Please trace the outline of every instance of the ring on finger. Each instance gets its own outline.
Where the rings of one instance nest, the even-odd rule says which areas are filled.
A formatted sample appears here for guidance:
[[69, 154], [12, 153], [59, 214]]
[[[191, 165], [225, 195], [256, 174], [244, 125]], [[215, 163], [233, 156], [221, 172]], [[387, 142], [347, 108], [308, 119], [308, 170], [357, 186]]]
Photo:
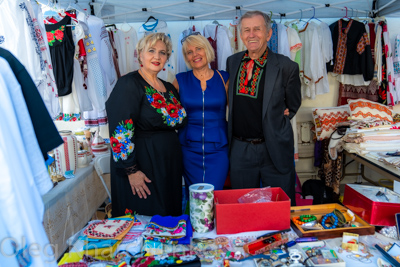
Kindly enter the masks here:
[[139, 192], [141, 190], [138, 188], [136, 188], [136, 191]]

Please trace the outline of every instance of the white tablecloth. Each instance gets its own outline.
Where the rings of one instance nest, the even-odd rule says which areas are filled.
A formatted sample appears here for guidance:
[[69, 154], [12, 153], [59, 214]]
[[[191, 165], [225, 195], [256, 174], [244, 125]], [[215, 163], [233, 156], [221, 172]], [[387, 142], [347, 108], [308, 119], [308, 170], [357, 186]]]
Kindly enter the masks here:
[[[51, 245], [52, 244], [56, 257], [60, 257], [67, 247], [67, 239], [84, 227], [91, 218], [98, 208], [107, 198], [107, 194], [93, 166], [93, 162], [86, 167], [77, 169], [75, 177], [61, 182], [46, 194], [42, 198], [44, 203], [45, 211], [43, 223]], [[109, 186], [109, 174], [102, 176]]]

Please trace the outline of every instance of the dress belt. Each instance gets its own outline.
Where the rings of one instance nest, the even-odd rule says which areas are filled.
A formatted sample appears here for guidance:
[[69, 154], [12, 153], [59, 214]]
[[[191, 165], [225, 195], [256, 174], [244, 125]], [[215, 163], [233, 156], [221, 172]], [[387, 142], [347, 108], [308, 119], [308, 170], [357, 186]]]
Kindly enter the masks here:
[[247, 142], [248, 142], [255, 145], [256, 144], [260, 144], [265, 142], [265, 138], [264, 137], [260, 138], [247, 138], [235, 136], [232, 136], [236, 139], [240, 141]]

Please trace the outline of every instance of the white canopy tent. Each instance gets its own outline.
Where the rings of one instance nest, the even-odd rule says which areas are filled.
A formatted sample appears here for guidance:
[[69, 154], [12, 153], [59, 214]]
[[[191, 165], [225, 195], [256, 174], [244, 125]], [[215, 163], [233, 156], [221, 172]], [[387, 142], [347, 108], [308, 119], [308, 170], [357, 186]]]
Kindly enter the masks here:
[[149, 0], [143, 1], [119, 0], [39, 0], [42, 4], [53, 5], [59, 8], [75, 7], [77, 9], [86, 9], [88, 13], [92, 13], [110, 23], [135, 22], [144, 22], [151, 16], [164, 21], [212, 20], [216, 19], [223, 20], [229, 20], [240, 14], [250, 10], [259, 10], [272, 14], [273, 19], [284, 18], [282, 19], [309, 18], [314, 15], [317, 18], [338, 18], [343, 17], [347, 14], [348, 17], [400, 16], [400, 1], [396, 0], [327, 0], [323, 1], [311, 0], [223, 0], [216, 1], [214, 0]]

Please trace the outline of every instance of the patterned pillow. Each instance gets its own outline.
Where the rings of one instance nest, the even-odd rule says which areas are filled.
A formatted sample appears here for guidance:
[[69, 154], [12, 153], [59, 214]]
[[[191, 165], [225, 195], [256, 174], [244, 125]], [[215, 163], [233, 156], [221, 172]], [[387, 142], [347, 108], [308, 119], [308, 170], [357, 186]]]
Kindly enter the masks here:
[[326, 108], [313, 108], [313, 114], [314, 122], [316, 130], [317, 140], [321, 140], [329, 138], [336, 128], [336, 125], [341, 122], [347, 121], [350, 114], [349, 107], [347, 104], [342, 106]]
[[356, 120], [362, 120], [368, 117], [374, 117], [381, 120], [385, 120], [390, 122], [393, 123], [392, 112], [388, 107], [379, 103], [371, 101], [364, 99], [358, 99], [350, 100], [349, 98], [348, 102], [350, 109], [350, 111], [351, 119]]

